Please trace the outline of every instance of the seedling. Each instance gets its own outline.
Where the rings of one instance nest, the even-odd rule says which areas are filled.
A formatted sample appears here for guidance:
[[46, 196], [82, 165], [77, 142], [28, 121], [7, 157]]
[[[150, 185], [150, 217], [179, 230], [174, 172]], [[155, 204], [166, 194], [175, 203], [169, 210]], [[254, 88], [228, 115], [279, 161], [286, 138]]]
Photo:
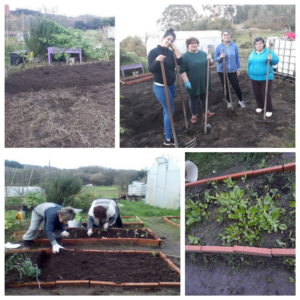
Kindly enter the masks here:
[[245, 174], [242, 178], [241, 176], [241, 180], [245, 183], [245, 182], [247, 178], [247, 174]]
[[156, 257], [156, 252], [155, 251], [151, 251], [151, 254], [154, 256], [152, 257]]
[[258, 164], [259, 169], [260, 168], [264, 168], [265, 166], [265, 159], [262, 159], [261, 164]]
[[128, 237], [129, 230], [130, 229], [126, 229], [127, 235]]
[[120, 237], [121, 233], [119, 232], [117, 232], [118, 239]]
[[138, 236], [138, 230], [136, 228], [134, 231], [133, 229], [134, 235], [135, 238], [137, 234]]
[[107, 228], [104, 228], [101, 230], [107, 233], [107, 236], [109, 236], [109, 234]]
[[228, 178], [223, 180], [226, 184], [227, 183], [228, 188], [231, 188], [235, 186], [236, 182], [237, 181], [232, 181], [231, 177]]

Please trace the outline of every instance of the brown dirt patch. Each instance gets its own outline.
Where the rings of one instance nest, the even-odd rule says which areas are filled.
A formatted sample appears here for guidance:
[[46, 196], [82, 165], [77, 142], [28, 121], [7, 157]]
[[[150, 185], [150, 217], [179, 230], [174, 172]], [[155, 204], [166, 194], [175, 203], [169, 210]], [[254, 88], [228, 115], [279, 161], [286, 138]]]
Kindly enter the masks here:
[[[180, 131], [177, 136], [184, 144], [196, 137], [196, 147], [257, 147], [259, 143], [264, 143], [261, 147], [269, 147], [266, 143], [266, 139], [272, 138], [279, 141], [283, 137], [285, 128], [294, 128], [295, 124], [295, 83], [278, 79], [274, 80], [272, 88], [272, 98], [274, 109], [272, 119], [276, 122], [268, 124], [256, 123], [256, 119], [263, 119], [263, 115], [255, 113], [256, 105], [253, 93], [250, 80], [246, 73], [242, 72], [239, 81], [245, 103], [247, 108], [242, 110], [237, 105], [238, 100], [232, 88], [231, 90], [232, 98], [235, 109], [235, 113], [228, 113], [226, 103], [223, 102], [223, 90], [216, 70], [212, 70], [212, 82], [213, 90], [209, 95], [209, 110], [215, 112], [215, 116], [209, 119], [208, 122], [212, 127], [211, 131], [208, 135], [204, 135], [204, 119], [199, 105], [199, 117], [197, 125], [191, 124], [187, 96], [188, 95], [184, 95], [188, 121], [188, 129], [185, 129], [184, 117], [179, 87], [176, 88], [175, 103], [175, 113], [174, 117], [175, 127], [179, 127]], [[125, 133], [121, 135], [121, 147], [164, 147], [163, 143], [164, 137], [162, 110], [161, 105], [154, 95], [152, 85], [152, 81], [147, 81], [128, 86], [120, 85], [120, 95], [124, 97], [120, 101], [120, 122], [122, 127], [125, 128]]]
[[11, 147], [86, 147], [114, 147], [115, 105], [114, 76], [114, 62], [101, 62], [70, 66], [42, 67], [12, 74], [5, 82], [5, 147]]

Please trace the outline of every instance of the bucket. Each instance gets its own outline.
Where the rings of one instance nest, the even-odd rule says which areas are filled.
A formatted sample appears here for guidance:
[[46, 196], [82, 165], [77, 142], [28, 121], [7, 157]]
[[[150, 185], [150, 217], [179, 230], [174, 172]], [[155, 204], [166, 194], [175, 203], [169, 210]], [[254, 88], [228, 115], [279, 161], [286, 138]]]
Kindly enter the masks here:
[[75, 220], [71, 220], [69, 221], [68, 222], [68, 227], [73, 228], [81, 228], [82, 226], [82, 220], [79, 221]]
[[71, 58], [66, 58], [66, 60], [67, 64], [71, 65], [75, 64], [75, 57], [69, 57]]
[[18, 231], [14, 232], [13, 236], [16, 242], [22, 241], [23, 239], [23, 235], [28, 231]]
[[188, 182], [193, 182], [197, 181], [198, 177], [198, 169], [195, 163], [194, 162], [187, 160], [189, 161], [185, 161], [185, 181]]

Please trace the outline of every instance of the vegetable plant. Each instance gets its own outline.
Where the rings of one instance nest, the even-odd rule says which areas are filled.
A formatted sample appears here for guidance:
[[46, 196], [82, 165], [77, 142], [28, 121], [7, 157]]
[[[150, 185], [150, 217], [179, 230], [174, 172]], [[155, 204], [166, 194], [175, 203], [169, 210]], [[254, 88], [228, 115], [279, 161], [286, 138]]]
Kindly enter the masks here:
[[134, 231], [133, 229], [134, 235], [135, 238], [137, 234], [138, 236], [138, 230], [136, 228]]

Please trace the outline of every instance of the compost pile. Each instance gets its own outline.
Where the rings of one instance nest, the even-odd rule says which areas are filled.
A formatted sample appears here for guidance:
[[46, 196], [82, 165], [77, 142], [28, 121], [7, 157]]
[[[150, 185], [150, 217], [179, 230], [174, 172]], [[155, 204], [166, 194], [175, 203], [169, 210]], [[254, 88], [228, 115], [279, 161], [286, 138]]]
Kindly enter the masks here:
[[[295, 83], [278, 79], [273, 80], [272, 93], [272, 100], [274, 109], [272, 119], [276, 122], [268, 124], [256, 123], [257, 119], [263, 120], [263, 114], [255, 113], [256, 103], [252, 89], [251, 82], [247, 74], [243, 71], [239, 78], [239, 82], [243, 95], [243, 99], [246, 105], [246, 109], [241, 109], [237, 106], [238, 100], [232, 88], [231, 89], [232, 100], [235, 111], [234, 113], [228, 113], [227, 106], [227, 101], [223, 102], [223, 89], [217, 73], [214, 68], [211, 73], [213, 90], [209, 95], [209, 110], [215, 112], [215, 116], [208, 119], [208, 123], [212, 126], [212, 130], [208, 135], [204, 135], [204, 119], [201, 112], [200, 103], [198, 103], [198, 123], [192, 125], [190, 121], [191, 117], [188, 104], [188, 97], [184, 93], [185, 104], [188, 121], [188, 129], [185, 128], [184, 116], [179, 87], [176, 87], [174, 125], [181, 130], [176, 136], [185, 144], [196, 137], [196, 147], [269, 147], [266, 139], [280, 140], [286, 128], [294, 128], [295, 120]], [[135, 84], [120, 86], [120, 123], [125, 132], [121, 136], [120, 147], [163, 147], [164, 133], [163, 125], [162, 108], [153, 91], [153, 82], [150, 80]]]
[[100, 147], [114, 147], [115, 101], [114, 83], [115, 79], [115, 62], [98, 62], [69, 66], [56, 66], [42, 67], [14, 73], [5, 80], [5, 147], [11, 147]]

